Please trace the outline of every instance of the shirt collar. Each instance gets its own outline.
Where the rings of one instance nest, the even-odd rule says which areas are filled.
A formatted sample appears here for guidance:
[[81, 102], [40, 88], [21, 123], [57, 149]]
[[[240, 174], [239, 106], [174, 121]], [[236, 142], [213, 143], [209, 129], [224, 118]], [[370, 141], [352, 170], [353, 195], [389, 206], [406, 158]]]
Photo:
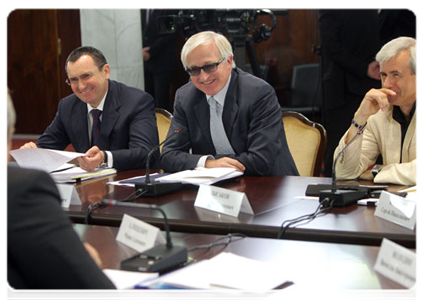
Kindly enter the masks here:
[[[399, 107], [400, 106], [393, 106], [392, 118], [397, 122], [401, 124], [406, 124], [408, 123], [405, 117]], [[410, 122], [415, 112], [416, 104], [416, 102], [415, 102], [410, 112], [409, 118]]]
[[213, 96], [216, 101], [223, 107], [224, 105], [225, 99], [229, 86], [231, 79], [231, 73], [225, 85], [217, 94], [213, 95], [207, 95], [206, 93], [207, 100], [211, 97]]
[[107, 90], [104, 96], [99, 105], [95, 108], [94, 108], [89, 104], [87, 103], [88, 114], [94, 109], [99, 109], [97, 110], [103, 111], [105, 100], [105, 99], [107, 95], [108, 91]]

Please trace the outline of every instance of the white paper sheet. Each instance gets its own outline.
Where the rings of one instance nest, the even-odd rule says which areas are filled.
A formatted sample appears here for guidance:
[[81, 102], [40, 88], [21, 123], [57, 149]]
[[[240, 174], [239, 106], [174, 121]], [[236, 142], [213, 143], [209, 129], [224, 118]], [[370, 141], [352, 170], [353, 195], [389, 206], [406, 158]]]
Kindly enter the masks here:
[[20, 167], [36, 169], [43, 170], [47, 172], [51, 172], [62, 166], [64, 164], [78, 157], [84, 156], [86, 154], [82, 153], [47, 149], [35, 148], [29, 148], [25, 149], [18, 149], [10, 151], [10, 155], [14, 158]]
[[152, 284], [164, 285], [194, 289], [237, 289], [256, 292], [266, 292], [279, 286], [287, 281], [279, 268], [269, 263], [250, 259], [233, 254], [224, 252], [209, 260], [204, 260], [173, 272], [161, 277], [157, 280], [153, 281]]
[[103, 271], [109, 279], [113, 282], [117, 289], [132, 289], [138, 284], [158, 277], [159, 273], [150, 273], [136, 272], [120, 270], [108, 269], [103, 270]]
[[155, 181], [166, 182], [180, 182], [197, 185], [203, 184], [206, 185], [210, 185], [217, 182], [228, 179], [243, 175], [243, 173], [238, 171], [232, 168], [197, 168], [193, 170], [188, 170], [175, 173], [165, 176], [159, 178]]

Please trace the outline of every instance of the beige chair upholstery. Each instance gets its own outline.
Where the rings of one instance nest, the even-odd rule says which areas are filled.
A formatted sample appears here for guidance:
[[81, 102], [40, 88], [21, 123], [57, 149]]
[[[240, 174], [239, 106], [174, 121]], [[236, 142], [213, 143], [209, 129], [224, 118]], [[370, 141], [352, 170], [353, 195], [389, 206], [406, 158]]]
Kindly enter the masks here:
[[323, 159], [326, 148], [327, 138], [325, 129], [321, 124], [311, 121], [300, 113], [290, 111], [282, 113], [284, 125], [288, 146], [292, 155], [300, 175], [301, 176], [320, 176]]
[[[164, 141], [167, 135], [173, 116], [170, 112], [164, 109], [160, 108], [155, 108], [156, 121], [157, 123], [159, 137], [159, 141], [160, 143]], [[161, 151], [163, 146], [163, 144], [160, 148]]]

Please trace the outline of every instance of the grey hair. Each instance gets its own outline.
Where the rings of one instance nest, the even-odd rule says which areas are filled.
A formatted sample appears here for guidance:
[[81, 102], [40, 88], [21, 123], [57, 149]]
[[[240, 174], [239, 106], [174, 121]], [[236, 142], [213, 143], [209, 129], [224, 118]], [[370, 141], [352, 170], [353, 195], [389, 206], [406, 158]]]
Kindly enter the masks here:
[[[186, 70], [187, 66], [187, 57], [191, 51], [192, 51], [197, 47], [202, 45], [206, 45], [214, 43], [218, 49], [220, 56], [226, 60], [233, 55], [232, 47], [230, 43], [224, 35], [211, 31], [204, 31], [196, 34], [190, 37], [184, 45], [181, 52], [181, 60], [183, 65]], [[236, 67], [234, 59], [232, 62], [232, 68]]]
[[376, 57], [376, 61], [380, 63], [386, 62], [393, 58], [401, 52], [404, 51], [408, 51], [410, 55], [409, 66], [411, 68], [412, 74], [416, 74], [416, 39], [409, 37], [398, 37], [385, 44], [377, 54]]
[[9, 136], [13, 131], [15, 126], [16, 120], [16, 115], [14, 107], [10, 94], [9, 89], [7, 92], [7, 122], [8, 126], [7, 128], [8, 132], [7, 133], [9, 139], [11, 137]]

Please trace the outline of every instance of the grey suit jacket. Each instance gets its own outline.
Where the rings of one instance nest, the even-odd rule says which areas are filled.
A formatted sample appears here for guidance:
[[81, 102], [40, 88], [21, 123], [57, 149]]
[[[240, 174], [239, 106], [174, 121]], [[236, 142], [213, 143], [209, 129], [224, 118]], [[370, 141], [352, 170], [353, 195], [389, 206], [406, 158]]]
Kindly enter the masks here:
[[[113, 167], [120, 170], [127, 169], [145, 168], [147, 156], [151, 149], [159, 143], [157, 125], [154, 110], [154, 101], [150, 95], [138, 89], [130, 87], [109, 79], [109, 89], [105, 101], [102, 117], [102, 123], [100, 135], [100, 149], [112, 151], [113, 159]], [[88, 132], [87, 105], [73, 94], [60, 101], [55, 118], [36, 143], [39, 148], [63, 150], [71, 143], [77, 152], [85, 153], [90, 147]], [[155, 153], [152, 157], [151, 166], [158, 159], [159, 153]]]
[[[161, 157], [161, 167], [167, 172], [173, 172], [195, 168], [200, 157], [204, 155], [212, 155], [218, 158], [226, 156], [239, 160], [246, 168], [245, 175], [299, 175], [287, 145], [280, 107], [274, 89], [264, 81], [238, 69], [233, 69], [231, 79], [226, 98], [222, 117], [226, 133], [236, 155], [217, 155], [211, 137], [209, 121], [210, 117], [209, 108], [205, 94], [199, 90], [190, 82], [178, 89], [175, 99], [174, 115], [168, 136], [168, 140], [164, 145]], [[181, 132], [176, 134], [172, 133], [178, 128], [181, 128]], [[188, 153], [191, 148], [193, 153]]]

